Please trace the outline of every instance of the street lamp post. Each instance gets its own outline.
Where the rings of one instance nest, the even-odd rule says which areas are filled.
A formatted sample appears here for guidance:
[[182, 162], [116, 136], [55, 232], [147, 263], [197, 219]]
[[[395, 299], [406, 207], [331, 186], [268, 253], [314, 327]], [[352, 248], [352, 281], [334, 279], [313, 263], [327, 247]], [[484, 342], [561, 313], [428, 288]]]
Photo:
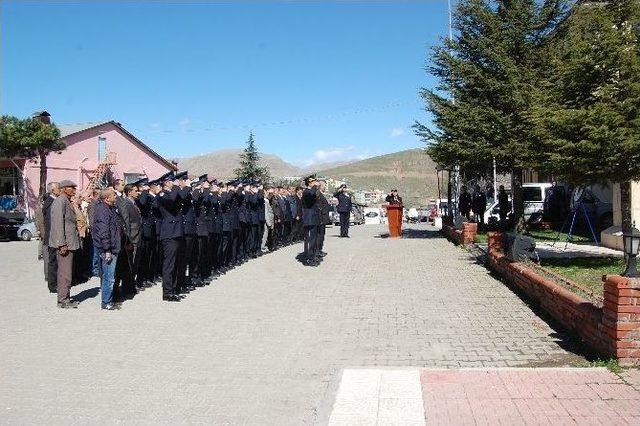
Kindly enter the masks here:
[[622, 275], [631, 278], [638, 278], [640, 275], [637, 269], [637, 258], [640, 247], [640, 232], [635, 227], [635, 221], [634, 224], [630, 231], [625, 232], [623, 235], [623, 240], [624, 252], [627, 258], [627, 263], [626, 268]]

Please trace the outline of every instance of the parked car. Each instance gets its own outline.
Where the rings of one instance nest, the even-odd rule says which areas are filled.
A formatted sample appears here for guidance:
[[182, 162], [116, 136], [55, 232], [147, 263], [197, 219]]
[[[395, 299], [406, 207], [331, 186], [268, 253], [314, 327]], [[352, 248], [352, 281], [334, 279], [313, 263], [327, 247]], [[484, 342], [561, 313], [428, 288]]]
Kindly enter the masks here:
[[36, 227], [35, 223], [32, 219], [28, 221], [23, 223], [17, 230], [17, 237], [24, 241], [29, 241], [35, 237], [39, 237]]
[[382, 224], [382, 210], [378, 207], [364, 207], [364, 224]]
[[16, 219], [9, 218], [0, 216], [0, 241], [8, 241], [12, 240], [17, 239], [17, 232], [21, 222]]
[[419, 216], [418, 210], [414, 207], [413, 207], [408, 210], [407, 219], [407, 221], [410, 223], [414, 223], [418, 222]]
[[339, 225], [339, 221], [340, 221], [339, 217], [339, 213], [337, 212], [336, 207], [335, 205], [330, 204], [329, 209], [329, 215], [330, 223], [334, 225]]

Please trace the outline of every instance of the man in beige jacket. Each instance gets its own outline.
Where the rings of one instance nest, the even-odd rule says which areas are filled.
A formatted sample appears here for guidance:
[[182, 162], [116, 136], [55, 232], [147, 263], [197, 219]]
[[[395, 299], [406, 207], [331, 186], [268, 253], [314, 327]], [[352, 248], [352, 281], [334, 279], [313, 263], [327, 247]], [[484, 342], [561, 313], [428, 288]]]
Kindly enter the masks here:
[[72, 281], [73, 269], [73, 260], [74, 254], [80, 247], [80, 241], [77, 226], [77, 220], [75, 211], [70, 201], [75, 194], [76, 190], [76, 184], [69, 180], [63, 180], [58, 184], [62, 192], [60, 196], [55, 199], [51, 207], [51, 227], [49, 237], [49, 247], [53, 248], [57, 250], [56, 257], [58, 266], [57, 275], [57, 300], [59, 308], [77, 308], [78, 302], [70, 300], [70, 289]]

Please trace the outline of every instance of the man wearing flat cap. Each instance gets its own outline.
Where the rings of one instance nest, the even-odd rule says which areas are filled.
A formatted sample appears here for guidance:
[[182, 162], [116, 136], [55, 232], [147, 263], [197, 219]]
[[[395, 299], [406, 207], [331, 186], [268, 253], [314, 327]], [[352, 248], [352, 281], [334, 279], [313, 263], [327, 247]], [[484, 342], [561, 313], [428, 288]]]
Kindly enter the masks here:
[[80, 239], [77, 228], [75, 211], [70, 202], [76, 191], [76, 184], [69, 180], [63, 180], [58, 184], [62, 192], [53, 202], [51, 206], [51, 226], [48, 243], [50, 247], [57, 250], [56, 257], [58, 267], [57, 274], [57, 306], [60, 308], [77, 308], [78, 302], [70, 300], [70, 289], [72, 281], [73, 261], [74, 254], [80, 247]]
[[347, 238], [349, 237], [350, 216], [352, 208], [352, 203], [351, 198], [347, 191], [347, 186], [343, 183], [338, 189], [334, 196], [338, 201], [337, 209], [336, 209], [339, 214], [340, 220], [340, 237]]

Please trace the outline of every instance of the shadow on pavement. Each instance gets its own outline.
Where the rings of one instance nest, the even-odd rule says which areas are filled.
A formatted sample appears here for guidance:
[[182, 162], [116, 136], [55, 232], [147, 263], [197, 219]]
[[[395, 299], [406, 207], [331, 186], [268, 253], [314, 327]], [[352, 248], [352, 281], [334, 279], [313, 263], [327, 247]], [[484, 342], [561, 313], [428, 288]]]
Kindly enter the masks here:
[[[411, 239], [424, 239], [445, 238], [440, 234], [439, 230], [416, 229], [410, 228], [404, 228], [402, 234], [402, 238]], [[389, 233], [383, 233], [374, 237], [376, 238], [389, 238]]]
[[76, 295], [73, 296], [73, 299], [81, 303], [82, 302], [88, 299], [94, 298], [95, 297], [99, 295], [100, 291], [100, 287], [95, 287], [88, 289], [84, 290]]

